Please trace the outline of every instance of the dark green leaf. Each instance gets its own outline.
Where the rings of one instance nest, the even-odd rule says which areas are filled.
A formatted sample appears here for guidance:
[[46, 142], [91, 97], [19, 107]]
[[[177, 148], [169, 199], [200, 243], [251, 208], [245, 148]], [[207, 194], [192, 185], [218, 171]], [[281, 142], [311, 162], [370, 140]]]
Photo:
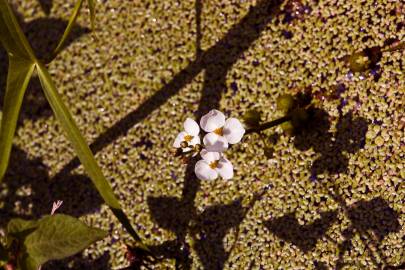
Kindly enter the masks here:
[[6, 89], [4, 100], [3, 109], [2, 121], [0, 133], [0, 181], [2, 180], [5, 174], [8, 164], [14, 135], [21, 106], [24, 94], [35, 67], [33, 63], [26, 59], [9, 56], [9, 64]]
[[33, 220], [26, 220], [18, 218], [16, 218], [10, 220], [7, 226], [7, 235], [10, 236], [18, 237], [23, 235], [24, 233], [31, 232], [36, 229], [39, 225], [37, 221]]
[[27, 236], [24, 242], [25, 250], [28, 255], [25, 261], [29, 261], [29, 265], [35, 265], [36, 268], [46, 262], [50, 260], [66, 258], [79, 252], [93, 243], [106, 237], [107, 233], [99, 229], [89, 227], [78, 219], [62, 214], [51, 215], [45, 216], [39, 220], [37, 229]]

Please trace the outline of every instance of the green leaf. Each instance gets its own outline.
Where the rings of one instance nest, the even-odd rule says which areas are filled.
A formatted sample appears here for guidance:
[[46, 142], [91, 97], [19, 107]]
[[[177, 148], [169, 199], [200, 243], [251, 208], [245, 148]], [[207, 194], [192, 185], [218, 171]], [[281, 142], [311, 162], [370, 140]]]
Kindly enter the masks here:
[[8, 0], [0, 0], [0, 40], [7, 52], [9, 56], [11, 56], [22, 59], [29, 60], [33, 63], [36, 59], [31, 47], [28, 42], [19, 25], [7, 1]]
[[[72, 15], [70, 16], [68, 24], [63, 34], [63, 35], [56, 48], [54, 51], [54, 56], [55, 56], [59, 53], [67, 39], [76, 21], [83, 3], [83, 0], [78, 0], [75, 5], [73, 11]], [[94, 13], [93, 15], [91, 11], [91, 16], [94, 16]], [[91, 0], [89, 0], [90, 3]]]
[[11, 236], [17, 238], [21, 240], [27, 235], [36, 229], [39, 225], [37, 221], [33, 220], [26, 220], [18, 218], [16, 218], [10, 220], [7, 226], [7, 237]]
[[24, 94], [35, 67], [33, 63], [28, 60], [11, 56], [9, 58], [9, 64], [6, 89], [3, 107], [3, 111], [0, 134], [0, 181], [3, 179], [8, 165], [13, 139]]
[[112, 208], [121, 209], [120, 205], [114, 194], [112, 189], [109, 183], [101, 171], [89, 147], [80, 132], [70, 112], [62, 100], [56, 89], [48, 71], [44, 65], [38, 61], [37, 63], [38, 75], [46, 97], [60, 124], [67, 134], [68, 138], [72, 144], [78, 157], [89, 175], [98, 191], [106, 203]]
[[140, 238], [132, 226], [128, 218], [122, 210], [120, 205], [109, 183], [101, 171], [89, 147], [80, 132], [70, 112], [61, 99], [45, 66], [38, 60], [36, 64], [40, 81], [46, 97], [60, 124], [67, 134], [68, 138], [72, 144], [78, 157], [99, 193], [106, 203], [110, 208], [123, 226], [134, 239], [139, 242], [139, 244], [143, 249], [148, 250], [148, 249], [142, 242]]
[[88, 0], [88, 4], [90, 13], [91, 25], [93, 31], [95, 28], [95, 1], [93, 0]]
[[33, 264], [36, 270], [41, 265], [50, 260], [54, 260], [66, 258], [79, 252], [93, 243], [106, 237], [108, 235], [105, 231], [87, 226], [86, 224], [77, 219], [67, 215], [59, 214], [50, 216], [50, 215], [44, 217], [39, 220], [37, 229], [27, 236], [24, 242], [25, 252], [29, 255], [24, 258], [26, 267], [30, 270]]

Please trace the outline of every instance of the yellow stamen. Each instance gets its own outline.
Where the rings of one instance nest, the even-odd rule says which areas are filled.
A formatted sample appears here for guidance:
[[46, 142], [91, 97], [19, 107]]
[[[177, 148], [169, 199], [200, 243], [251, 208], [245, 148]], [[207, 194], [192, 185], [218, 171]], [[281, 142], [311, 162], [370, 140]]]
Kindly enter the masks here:
[[189, 135], [185, 135], [184, 138], [185, 143], [186, 142], [190, 142], [193, 138], [193, 136]]
[[215, 129], [213, 132], [218, 135], [221, 136], [223, 136], [223, 128], [217, 128], [219, 129]]
[[218, 167], [218, 165], [219, 161], [217, 160], [212, 162], [208, 165], [213, 169], [214, 169]]

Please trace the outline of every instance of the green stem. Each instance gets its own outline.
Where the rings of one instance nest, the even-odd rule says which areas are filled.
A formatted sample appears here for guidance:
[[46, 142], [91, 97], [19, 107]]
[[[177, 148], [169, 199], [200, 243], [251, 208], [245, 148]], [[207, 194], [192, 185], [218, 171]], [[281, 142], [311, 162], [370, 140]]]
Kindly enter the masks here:
[[276, 126], [288, 121], [291, 120], [291, 116], [289, 115], [287, 115], [269, 122], [265, 123], [253, 128], [248, 129], [245, 134], [256, 133], [258, 133], [267, 129], [269, 129]]

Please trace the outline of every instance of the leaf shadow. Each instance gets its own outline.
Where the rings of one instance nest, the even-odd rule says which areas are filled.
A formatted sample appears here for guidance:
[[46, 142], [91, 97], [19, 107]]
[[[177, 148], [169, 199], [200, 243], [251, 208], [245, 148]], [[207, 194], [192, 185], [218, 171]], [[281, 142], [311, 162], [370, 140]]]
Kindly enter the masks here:
[[10, 165], [5, 177], [1, 185], [3, 191], [0, 196], [2, 204], [0, 211], [1, 220], [0, 225], [3, 229], [11, 218], [18, 217], [28, 219], [38, 218], [45, 214], [49, 214], [52, 208], [52, 203], [57, 200], [63, 200], [63, 205], [58, 210], [59, 213], [63, 213], [77, 217], [90, 213], [99, 211], [103, 201], [95, 189], [90, 179], [84, 175], [74, 174], [69, 175], [63, 178], [50, 178], [48, 174], [48, 169], [41, 159], [37, 158], [32, 159], [28, 157], [27, 153], [17, 147], [13, 147], [10, 159]]
[[198, 213], [193, 204], [191, 209], [185, 208], [181, 200], [173, 197], [148, 197], [148, 205], [151, 212], [152, 219], [161, 227], [174, 232], [176, 236], [176, 240], [167, 241], [160, 245], [150, 247], [155, 253], [166, 258], [172, 258], [176, 259], [176, 269], [191, 269], [191, 265], [190, 248], [184, 239], [188, 233], [193, 239], [193, 248], [197, 254], [202, 264], [204, 269], [222, 270], [231, 252], [226, 250], [223, 242], [226, 236], [232, 228], [238, 231], [238, 227], [245, 217], [247, 213], [264, 194], [263, 192], [254, 196], [249, 205], [244, 207], [242, 204], [242, 198], [239, 198], [227, 204], [218, 204], [209, 206], [200, 213]]
[[[39, 18], [25, 23], [23, 16], [14, 10], [14, 12], [21, 27], [33, 49], [36, 57], [46, 62], [50, 61], [53, 56], [53, 50], [62, 36], [67, 25], [68, 25], [68, 21], [56, 18]], [[37, 76], [33, 76], [27, 89], [21, 110], [20, 121], [23, 119], [29, 119], [36, 120], [42, 118], [51, 116], [52, 112], [44, 95], [39, 80]], [[0, 48], [0, 109], [2, 108], [4, 100], [4, 95], [6, 86], [8, 63], [7, 53], [1, 45]], [[66, 49], [69, 45], [82, 36], [90, 32], [88, 28], [75, 24], [72, 29], [72, 31], [62, 49]]]
[[313, 107], [308, 110], [309, 116], [309, 120], [295, 135], [293, 139], [294, 145], [299, 151], [307, 151], [311, 149], [319, 155], [312, 163], [310, 170], [312, 180], [316, 180], [318, 175], [323, 174], [333, 174], [346, 173], [349, 160], [349, 155], [355, 153], [364, 147], [365, 143], [365, 138], [368, 128], [368, 120], [362, 117], [357, 117], [351, 112], [339, 116], [336, 126], [336, 131], [330, 132], [331, 124], [331, 116], [323, 109]]
[[302, 252], [307, 253], [314, 249], [317, 243], [317, 241], [323, 237], [329, 228], [337, 219], [337, 211], [328, 211], [320, 213], [321, 217], [313, 221], [312, 223], [304, 225], [299, 224], [298, 220], [295, 216], [295, 213], [290, 213], [278, 218], [272, 219], [265, 222], [266, 228], [278, 237], [298, 247]]
[[[116, 123], [103, 133], [98, 136], [90, 146], [94, 154], [98, 152], [121, 136], [125, 134], [135, 125], [147, 117], [148, 115], [161, 106], [171, 97], [177, 94], [181, 89], [192, 81], [201, 71], [205, 71], [202, 93], [198, 109], [194, 116], [199, 117], [212, 108], [218, 108], [221, 97], [226, 88], [225, 82], [227, 74], [234, 64], [242, 57], [244, 52], [251, 46], [253, 42], [259, 38], [261, 33], [275, 16], [280, 13], [280, 6], [284, 0], [259, 0], [257, 4], [251, 7], [246, 15], [227, 32], [215, 45], [204, 51], [199, 52], [197, 58], [180, 71], [167, 83], [147, 100]], [[68, 173], [80, 164], [79, 160], [76, 158], [70, 161], [60, 172], [61, 175]], [[201, 2], [196, 2], [197, 13], [202, 9]]]
[[[343, 259], [344, 253], [349, 251], [352, 247], [352, 240], [355, 235], [358, 234], [369, 251], [374, 265], [382, 268], [384, 264], [387, 267], [393, 267], [388, 265], [383, 254], [378, 249], [379, 245], [389, 233], [400, 232], [401, 226], [399, 222], [400, 214], [390, 207], [388, 203], [381, 197], [377, 197], [370, 200], [361, 200], [349, 206], [347, 206], [344, 200], [336, 192], [331, 194], [333, 197], [345, 211], [346, 217], [350, 220], [351, 224], [343, 233], [344, 239], [341, 243], [338, 243], [339, 257], [336, 263], [336, 269], [342, 269], [346, 264]], [[375, 248], [377, 253], [383, 262], [378, 262], [376, 257], [373, 253], [370, 245]]]
[[62, 270], [81, 269], [104, 270], [111, 270], [111, 267], [109, 263], [111, 255], [106, 251], [104, 254], [95, 260], [85, 258], [80, 254], [75, 255], [61, 260], [50, 261], [43, 265], [41, 269], [46, 270], [51, 270], [55, 269]]
[[39, 4], [40, 4], [41, 8], [46, 15], [49, 16], [50, 13], [53, 5], [53, 1], [51, 0], [38, 0]]

